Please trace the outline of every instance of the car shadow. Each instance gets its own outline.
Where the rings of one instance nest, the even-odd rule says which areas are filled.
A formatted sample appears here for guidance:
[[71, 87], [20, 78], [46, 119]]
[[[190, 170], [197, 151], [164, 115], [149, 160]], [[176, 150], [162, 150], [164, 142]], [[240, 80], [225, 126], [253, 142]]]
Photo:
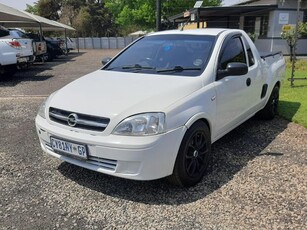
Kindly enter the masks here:
[[284, 117], [289, 120], [293, 120], [292, 119], [295, 115], [299, 109], [301, 105], [301, 103], [297, 102], [284, 101], [280, 100], [279, 103], [278, 112], [279, 114], [283, 114]]
[[264, 121], [253, 118], [247, 121], [213, 144], [212, 148], [213, 154], [211, 165], [206, 175], [200, 183], [193, 187], [189, 188], [182, 188], [169, 184], [166, 179], [162, 179], [151, 181], [136, 181], [119, 178], [106, 175], [89, 170], [64, 162], [60, 164], [58, 168], [59, 172], [67, 178], [83, 186], [104, 194], [110, 196], [141, 203], [150, 204], [180, 205], [194, 202], [207, 196], [228, 183], [241, 170], [252, 160], [257, 157], [265, 156], [279, 157], [284, 154], [265, 151], [265, 148], [282, 132], [286, 129], [289, 122], [279, 117], [269, 121]]
[[14, 75], [0, 77], [0, 88], [3, 87], [13, 87], [21, 83], [22, 82], [33, 81], [31, 82], [38, 81], [44, 81], [49, 79], [55, 76], [51, 75], [47, 75], [43, 72], [47, 70], [52, 70], [56, 65], [60, 65], [69, 62], [75, 62], [74, 58], [76, 57], [84, 54], [84, 52], [76, 53], [78, 52], [72, 52], [74, 53], [69, 53], [67, 56], [63, 55], [57, 58], [50, 62], [36, 62], [32, 64], [29, 68], [25, 69], [18, 70]]
[[41, 74], [39, 71], [35, 70], [37, 71], [32, 72], [34, 71], [29, 72], [23, 71], [18, 74], [16, 74], [13, 76], [0, 79], [0, 88], [3, 87], [14, 87], [22, 82], [32, 82], [45, 81], [55, 76], [51, 75]]

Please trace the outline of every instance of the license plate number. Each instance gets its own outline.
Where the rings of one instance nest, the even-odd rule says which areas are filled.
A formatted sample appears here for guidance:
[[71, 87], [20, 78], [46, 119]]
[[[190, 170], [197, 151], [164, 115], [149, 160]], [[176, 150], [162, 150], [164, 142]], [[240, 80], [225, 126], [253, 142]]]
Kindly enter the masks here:
[[18, 58], [18, 62], [27, 62], [27, 58]]
[[52, 149], [56, 152], [60, 152], [72, 155], [78, 157], [86, 159], [87, 157], [87, 150], [85, 145], [78, 144], [58, 139], [51, 137], [51, 139], [50, 137]]

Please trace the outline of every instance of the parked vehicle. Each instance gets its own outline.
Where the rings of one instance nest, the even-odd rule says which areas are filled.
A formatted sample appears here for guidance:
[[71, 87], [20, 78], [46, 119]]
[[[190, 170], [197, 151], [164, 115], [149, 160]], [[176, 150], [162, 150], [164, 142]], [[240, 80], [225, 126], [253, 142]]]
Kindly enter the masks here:
[[56, 38], [59, 42], [60, 40], [60, 45], [64, 53], [67, 54], [71, 51], [75, 49], [75, 47], [76, 47], [74, 42], [71, 38], [67, 37], [66, 36], [66, 40], [65, 42], [65, 38], [58, 38], [60, 37]]
[[17, 70], [17, 64], [19, 64], [25, 62], [26, 64], [26, 60], [22, 57], [21, 58], [22, 46], [17, 39], [6, 38], [10, 33], [7, 29], [1, 26], [0, 27], [0, 77], [8, 76], [12, 76]]
[[[42, 40], [46, 45], [46, 53], [42, 55], [41, 59], [42, 58], [46, 61], [51, 61], [55, 58], [61, 55], [63, 55], [63, 50], [61, 49], [59, 41], [54, 40], [54, 39], [43, 37], [42, 36]], [[40, 41], [40, 37], [39, 34], [29, 33], [26, 35], [35, 41]]]
[[60, 45], [60, 42], [51, 38], [44, 37], [47, 44], [48, 61], [52, 61], [53, 59], [58, 57], [59, 56], [63, 55], [64, 53]]
[[13, 41], [18, 41], [18, 44], [19, 42], [21, 46], [21, 50], [19, 52], [19, 57], [17, 61], [17, 66], [20, 68], [25, 68], [29, 67], [30, 64], [34, 62], [35, 58], [34, 54], [34, 50], [32, 42], [32, 39], [30, 39], [21, 31], [17, 29], [9, 29], [9, 35], [2, 37], [2, 39], [10, 39]]
[[32, 39], [32, 41], [34, 53], [36, 60], [44, 61], [47, 53], [47, 47], [46, 43], [43, 38], [41, 39], [39, 34], [31, 33], [25, 33], [22, 31], [18, 31], [23, 37]]
[[201, 180], [205, 173], [211, 158], [211, 144], [248, 119], [256, 114], [263, 119], [273, 119], [277, 110], [280, 86], [285, 74], [285, 61], [281, 53], [272, 53], [261, 57], [253, 43], [244, 31], [231, 29], [196, 29], [198, 30], [168, 31], [154, 33], [141, 38], [129, 46], [106, 64], [103, 68], [78, 79], [55, 92], [41, 105], [36, 120], [37, 131], [42, 149], [50, 155], [73, 164], [99, 172], [125, 178], [139, 180], [152, 180], [168, 176], [172, 183], [182, 186], [193, 186]]

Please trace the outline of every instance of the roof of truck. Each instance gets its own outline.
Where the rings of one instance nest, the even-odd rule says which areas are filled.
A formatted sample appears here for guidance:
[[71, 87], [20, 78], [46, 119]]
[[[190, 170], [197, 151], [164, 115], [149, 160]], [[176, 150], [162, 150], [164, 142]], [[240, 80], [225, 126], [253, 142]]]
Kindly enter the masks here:
[[225, 31], [240, 31], [236, 29], [214, 28], [200, 28], [202, 29], [197, 29], [179, 30], [170, 30], [153, 33], [147, 35], [147, 36], [160, 35], [168, 35], [177, 34], [194, 35], [209, 35], [216, 36], [221, 33]]

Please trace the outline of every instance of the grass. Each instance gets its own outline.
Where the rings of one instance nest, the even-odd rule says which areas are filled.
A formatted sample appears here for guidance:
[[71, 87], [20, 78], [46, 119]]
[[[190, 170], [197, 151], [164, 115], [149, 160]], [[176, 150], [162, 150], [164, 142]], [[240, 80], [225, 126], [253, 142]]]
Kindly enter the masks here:
[[[291, 77], [291, 72], [292, 68], [291, 63], [287, 59], [286, 78], [281, 88], [280, 95], [280, 102], [278, 112], [280, 116], [288, 120], [299, 124], [307, 128], [307, 80], [294, 80], [294, 87], [290, 87], [290, 81], [287, 80]], [[296, 62], [296, 66], [294, 78], [307, 78], [307, 59], [301, 59]]]

